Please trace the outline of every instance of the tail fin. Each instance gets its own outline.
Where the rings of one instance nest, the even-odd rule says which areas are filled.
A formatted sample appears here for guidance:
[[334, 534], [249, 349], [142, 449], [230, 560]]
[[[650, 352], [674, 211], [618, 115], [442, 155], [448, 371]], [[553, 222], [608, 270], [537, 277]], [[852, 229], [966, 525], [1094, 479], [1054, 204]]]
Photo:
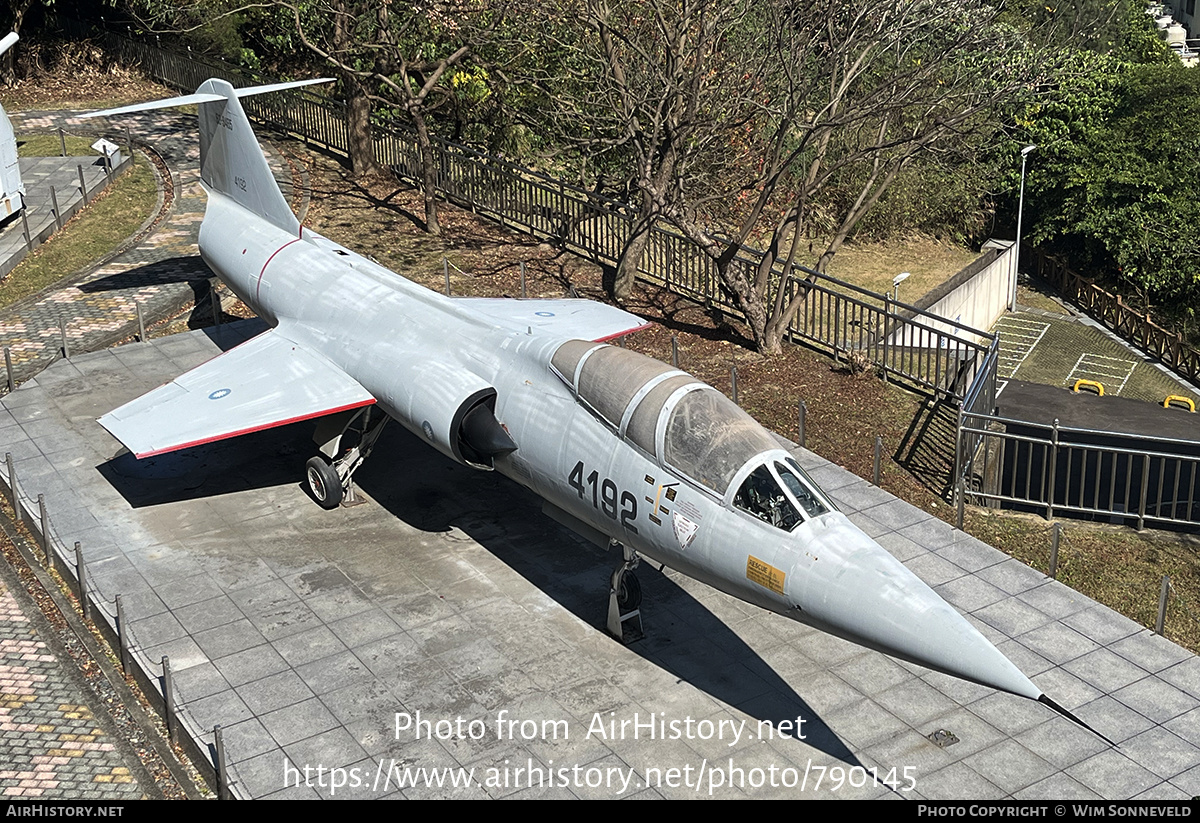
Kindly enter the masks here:
[[84, 117], [109, 116], [153, 109], [197, 104], [199, 113], [201, 179], [208, 189], [225, 195], [246, 209], [288, 232], [299, 235], [300, 226], [276, 183], [239, 100], [241, 97], [331, 81], [327, 79], [303, 81], [237, 89], [222, 79], [209, 79], [200, 86], [196, 94], [90, 113]]

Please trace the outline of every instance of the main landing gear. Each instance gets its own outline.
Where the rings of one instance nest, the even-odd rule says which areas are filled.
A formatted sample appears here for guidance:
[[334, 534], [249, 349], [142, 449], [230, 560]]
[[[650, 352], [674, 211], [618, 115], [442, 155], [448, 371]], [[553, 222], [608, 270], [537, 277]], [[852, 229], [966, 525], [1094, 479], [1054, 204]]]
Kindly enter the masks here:
[[609, 547], [620, 547], [623, 553], [623, 562], [613, 573], [611, 578], [607, 630], [616, 638], [628, 645], [644, 638], [640, 613], [640, 606], [642, 595], [640, 584], [634, 572], [638, 565], [640, 558], [634, 550], [613, 540]]
[[[336, 508], [339, 504], [346, 507], [365, 502], [356, 495], [352, 476], [370, 453], [389, 417], [380, 410], [369, 406], [322, 418], [318, 423], [314, 437], [322, 454], [312, 457], [306, 464], [305, 478], [308, 489], [318, 504], [327, 509]], [[342, 440], [347, 434], [356, 439], [354, 445], [343, 450]]]

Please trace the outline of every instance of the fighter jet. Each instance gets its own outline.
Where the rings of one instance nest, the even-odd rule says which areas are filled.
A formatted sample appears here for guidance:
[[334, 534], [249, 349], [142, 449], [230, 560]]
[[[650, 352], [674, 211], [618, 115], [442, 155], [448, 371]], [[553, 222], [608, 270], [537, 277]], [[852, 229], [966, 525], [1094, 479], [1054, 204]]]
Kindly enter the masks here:
[[1068, 716], [954, 609], [850, 521], [774, 437], [722, 393], [683, 371], [605, 341], [648, 325], [632, 314], [592, 301], [452, 298], [429, 290], [300, 225], [275, 182], [238, 98], [305, 83], [238, 89], [212, 78], [193, 95], [94, 113], [106, 115], [198, 103], [202, 181], [209, 198], [198, 241], [202, 258], [235, 293], [273, 328], [98, 420], [138, 459], [315, 417], [317, 453], [306, 463], [307, 486], [318, 503], [331, 509], [353, 492], [352, 476], [392, 419], [453, 461], [481, 470], [495, 470], [540, 495], [550, 516], [601, 545], [621, 547], [622, 560], [610, 580], [608, 629], [620, 639], [640, 632], [640, 589], [633, 571], [642, 556], [666, 565], [740, 599], [864, 646], [947, 674], [1044, 703]]

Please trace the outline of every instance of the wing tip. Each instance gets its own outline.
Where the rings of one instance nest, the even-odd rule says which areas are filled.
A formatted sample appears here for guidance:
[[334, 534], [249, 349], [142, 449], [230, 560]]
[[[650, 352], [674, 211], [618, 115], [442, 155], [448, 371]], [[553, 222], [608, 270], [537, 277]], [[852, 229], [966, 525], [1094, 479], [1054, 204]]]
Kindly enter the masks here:
[[[378, 401], [372, 397], [366, 400], [343, 405], [338, 407], [257, 425], [243, 429], [217, 434], [192, 441], [155, 448], [149, 451], [139, 452], [129, 449], [138, 460], [143, 459], [238, 437], [313, 419], [374, 404]], [[118, 437], [122, 444], [128, 446]]]
[[636, 332], [645, 330], [653, 327], [654, 323], [650, 322], [646, 322], [638, 326], [618, 331], [596, 339], [592, 342], [604, 343]]

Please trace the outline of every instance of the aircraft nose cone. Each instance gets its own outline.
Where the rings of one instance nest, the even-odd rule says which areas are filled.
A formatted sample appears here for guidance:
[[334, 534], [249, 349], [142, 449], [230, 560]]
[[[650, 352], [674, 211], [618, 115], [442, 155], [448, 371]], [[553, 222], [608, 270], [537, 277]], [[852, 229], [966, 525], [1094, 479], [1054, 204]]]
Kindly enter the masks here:
[[1035, 700], [1043, 693], [959, 613], [890, 554], [843, 517], [834, 518], [795, 565], [787, 583], [787, 593], [805, 619], [834, 634], [861, 645], [964, 679]]

